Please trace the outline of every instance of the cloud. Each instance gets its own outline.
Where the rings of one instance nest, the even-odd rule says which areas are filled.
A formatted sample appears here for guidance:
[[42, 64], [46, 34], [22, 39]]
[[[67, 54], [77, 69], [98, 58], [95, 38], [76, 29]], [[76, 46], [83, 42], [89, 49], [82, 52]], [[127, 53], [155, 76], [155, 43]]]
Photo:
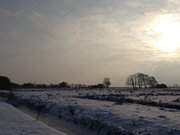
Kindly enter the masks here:
[[169, 84], [167, 85], [180, 84], [179, 75], [180, 71], [179, 70], [180, 66], [180, 62], [178, 61], [162, 61], [157, 63], [156, 64], [156, 68], [154, 68], [153, 74], [157, 76], [157, 79], [158, 77], [160, 81]]
[[12, 12], [8, 10], [0, 8], [0, 17], [7, 17], [16, 16], [18, 14], [13, 12]]
[[[15, 5], [8, 6], [8, 3], [4, 1], [4, 7], [0, 9], [0, 18], [2, 21], [0, 27], [1, 53], [1, 60], [4, 64], [1, 68], [1, 72], [5, 72], [22, 81], [27, 80], [44, 81], [48, 78], [53, 81], [64, 79], [72, 82], [75, 80], [85, 82], [92, 80], [98, 81], [105, 76], [109, 76], [116, 79], [114, 81], [115, 85], [124, 84], [124, 81], [129, 74], [134, 72], [143, 71], [147, 72], [151, 74], [156, 66], [161, 66], [159, 62], [169, 58], [169, 61], [173, 59], [177, 59], [178, 56], [170, 57], [161, 53], [152, 47], [151, 38], [149, 35], [150, 25], [154, 17], [164, 13], [171, 12], [178, 10], [178, 1], [170, 0], [158, 0], [154, 2], [146, 0], [125, 0], [115, 0], [111, 1], [107, 0], [90, 0], [92, 1], [84, 0], [37, 0], [39, 1], [32, 0], [28, 1], [28, 5], [24, 0], [16, 1]], [[171, 9], [174, 5], [177, 9]], [[21, 71], [24, 76], [19, 75]], [[14, 67], [14, 63], [18, 64]], [[82, 77], [78, 77], [80, 73]], [[155, 73], [162, 71], [158, 70]], [[1, 2], [1, 8], [3, 3]]]

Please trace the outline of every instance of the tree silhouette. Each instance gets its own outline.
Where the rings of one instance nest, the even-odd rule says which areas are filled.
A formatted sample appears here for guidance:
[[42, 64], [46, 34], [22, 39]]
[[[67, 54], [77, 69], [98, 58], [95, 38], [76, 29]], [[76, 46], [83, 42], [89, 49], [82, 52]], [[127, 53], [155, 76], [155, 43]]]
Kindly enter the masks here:
[[104, 86], [108, 88], [111, 84], [110, 78], [104, 78], [103, 82]]
[[148, 74], [140, 73], [136, 73], [131, 75], [127, 78], [126, 85], [134, 87], [132, 88], [134, 89], [141, 88], [154, 87], [159, 84], [158, 83], [158, 82], [155, 77], [147, 75]]
[[148, 78], [148, 83], [150, 86], [151, 87], [156, 87], [158, 84], [158, 82], [155, 77], [151, 76]]
[[134, 75], [131, 75], [127, 78], [126, 85], [131, 86], [134, 88], [132, 89], [136, 89], [136, 79]]
[[59, 83], [59, 85], [60, 88], [65, 88], [69, 87], [68, 83], [66, 82], [63, 82]]
[[0, 76], [0, 89], [6, 90], [10, 90], [11, 88], [11, 83], [9, 78], [4, 76]]

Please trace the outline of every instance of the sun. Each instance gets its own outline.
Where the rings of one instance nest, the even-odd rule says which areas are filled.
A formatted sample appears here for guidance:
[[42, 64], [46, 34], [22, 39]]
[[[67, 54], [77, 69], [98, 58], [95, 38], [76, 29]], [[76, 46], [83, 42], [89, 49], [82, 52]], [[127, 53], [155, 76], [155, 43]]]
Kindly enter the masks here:
[[162, 52], [171, 53], [176, 52], [180, 47], [180, 19], [177, 15], [171, 14], [164, 14], [166, 15], [161, 15], [155, 18], [152, 29], [154, 42], [154, 47]]

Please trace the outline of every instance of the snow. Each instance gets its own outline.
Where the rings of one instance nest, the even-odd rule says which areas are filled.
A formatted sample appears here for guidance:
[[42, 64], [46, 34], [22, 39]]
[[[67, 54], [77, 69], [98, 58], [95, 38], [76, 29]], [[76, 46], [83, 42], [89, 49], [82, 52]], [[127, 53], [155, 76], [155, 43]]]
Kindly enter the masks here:
[[162, 100], [166, 98], [170, 95], [171, 98], [165, 102], [173, 102], [171, 101], [180, 97], [176, 94], [179, 92], [174, 93], [174, 97], [171, 91], [156, 91], [152, 93], [152, 91], [139, 91], [131, 93], [130, 91], [114, 91], [106, 90], [102, 91], [98, 90], [76, 90], [72, 91], [62, 91], [30, 92], [17, 92], [16, 94], [18, 102], [38, 107], [39, 102], [44, 105], [46, 112], [58, 118], [62, 118], [68, 121], [73, 122], [77, 124], [82, 125], [87, 128], [97, 131], [99, 135], [104, 135], [117, 134], [121, 133], [125, 135], [127, 134], [142, 135], [180, 135], [180, 110], [176, 109], [173, 109], [147, 106], [138, 104], [129, 104], [125, 103], [120, 105], [114, 102], [85, 99], [78, 98], [77, 96], [88, 95], [108, 95], [121, 94], [128, 97], [132, 98], [143, 99], [140, 95], [149, 95], [154, 94], [149, 98], [154, 99], [152, 98], [155, 94], [158, 100]]
[[33, 119], [29, 116], [18, 110], [12, 106], [6, 103], [2, 102], [0, 102], [0, 135], [66, 135], [66, 134], [55, 130], [49, 127], [44, 124]]

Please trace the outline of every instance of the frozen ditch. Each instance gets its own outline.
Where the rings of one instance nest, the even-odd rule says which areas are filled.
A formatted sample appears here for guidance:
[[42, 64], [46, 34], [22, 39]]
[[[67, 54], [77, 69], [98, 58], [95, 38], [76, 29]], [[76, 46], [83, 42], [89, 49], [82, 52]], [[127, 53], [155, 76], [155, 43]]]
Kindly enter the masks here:
[[114, 102], [83, 99], [74, 98], [70, 96], [65, 96], [60, 93], [50, 94], [48, 93], [37, 92], [33, 93], [17, 93], [17, 100], [19, 104], [24, 104], [31, 107], [38, 108], [39, 106], [43, 106], [43, 111], [59, 119], [62, 119], [73, 123], [77, 125], [83, 126], [88, 129], [96, 132], [100, 135], [180, 135], [180, 114], [178, 110], [174, 109], [168, 109], [155, 107], [151, 107], [142, 105], [134, 104], [126, 104], [118, 105], [114, 104]]
[[0, 102], [0, 135], [48, 135], [66, 135], [65, 133], [55, 130], [51, 128], [40, 122], [38, 122], [33, 119], [27, 115], [8, 104], [3, 102]]
[[[72, 123], [67, 122], [61, 119], [57, 119], [57, 117], [53, 117], [53, 116], [48, 114], [42, 113], [40, 116], [38, 121], [40, 121], [51, 127], [56, 129], [57, 130], [61, 131], [67, 134], [68, 135], [96, 135], [95, 133], [78, 126]], [[22, 106], [17, 106], [18, 109], [29, 115], [33, 118], [36, 119], [37, 112], [31, 108], [27, 107], [28, 106], [20, 105]]]

